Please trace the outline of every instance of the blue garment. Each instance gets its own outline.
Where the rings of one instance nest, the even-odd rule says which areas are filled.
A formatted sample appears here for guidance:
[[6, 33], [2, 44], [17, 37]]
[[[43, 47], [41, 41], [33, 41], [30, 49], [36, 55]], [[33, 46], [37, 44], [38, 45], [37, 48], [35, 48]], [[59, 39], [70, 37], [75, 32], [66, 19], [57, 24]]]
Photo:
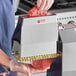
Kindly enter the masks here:
[[11, 44], [12, 41], [10, 40], [12, 40], [12, 36], [14, 31], [15, 20], [14, 11], [14, 5], [13, 7], [14, 1], [12, 0], [0, 0], [0, 49], [2, 49], [10, 58], [14, 58], [13, 57], [11, 53], [11, 47], [12, 49]]

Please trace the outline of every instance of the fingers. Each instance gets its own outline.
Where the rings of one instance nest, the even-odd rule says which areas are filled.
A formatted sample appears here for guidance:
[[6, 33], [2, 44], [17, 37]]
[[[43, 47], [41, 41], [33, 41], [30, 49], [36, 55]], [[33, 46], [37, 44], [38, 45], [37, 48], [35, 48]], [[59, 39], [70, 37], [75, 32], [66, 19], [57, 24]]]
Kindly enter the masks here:
[[54, 0], [47, 0], [44, 10], [47, 10], [51, 8], [54, 2]]
[[44, 10], [47, 0], [42, 0], [42, 4], [41, 5], [40, 10]]
[[47, 10], [52, 7], [52, 6], [54, 2], [54, 0], [37, 0], [37, 6], [39, 9], [40, 10]]
[[44, 10], [44, 8], [46, 4], [46, 0], [37, 0], [37, 6], [39, 9], [40, 10]]
[[31, 69], [32, 71], [31, 66], [30, 64], [23, 64], [24, 68], [25, 74], [27, 74], [27, 76], [31, 76]]
[[43, 0], [37, 0], [37, 7], [40, 8], [42, 1]]

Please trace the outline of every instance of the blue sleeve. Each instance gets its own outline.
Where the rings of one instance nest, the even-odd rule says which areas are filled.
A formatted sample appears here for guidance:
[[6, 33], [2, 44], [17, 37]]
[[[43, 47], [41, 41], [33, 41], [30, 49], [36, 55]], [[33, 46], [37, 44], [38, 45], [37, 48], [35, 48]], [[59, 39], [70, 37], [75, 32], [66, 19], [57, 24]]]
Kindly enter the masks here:
[[13, 0], [0, 0], [0, 47], [10, 58], [14, 58], [13, 57], [11, 53], [12, 46], [11, 48], [12, 41], [12, 37], [14, 30], [15, 20], [14, 16], [15, 18], [14, 13], [13, 1], [12, 3]]

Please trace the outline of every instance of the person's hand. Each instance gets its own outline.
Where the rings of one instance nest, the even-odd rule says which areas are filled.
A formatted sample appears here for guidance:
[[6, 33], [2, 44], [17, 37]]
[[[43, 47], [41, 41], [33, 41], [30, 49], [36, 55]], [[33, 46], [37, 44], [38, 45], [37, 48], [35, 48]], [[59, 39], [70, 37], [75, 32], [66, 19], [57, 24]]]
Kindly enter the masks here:
[[33, 68], [31, 64], [26, 64], [13, 61], [10, 62], [10, 67], [11, 71], [14, 71], [26, 74], [27, 76], [31, 76], [32, 72], [33, 73], [43, 72], [45, 70], [40, 70]]
[[50, 8], [51, 8], [54, 2], [54, 0], [37, 0], [37, 6], [39, 10], [46, 10], [46, 11]]
[[49, 8], [51, 8], [54, 2], [54, 0], [37, 0], [37, 5], [30, 10], [29, 11], [28, 13], [30, 17], [35, 17], [44, 16], [56, 14], [54, 12], [50, 13], [47, 12]]

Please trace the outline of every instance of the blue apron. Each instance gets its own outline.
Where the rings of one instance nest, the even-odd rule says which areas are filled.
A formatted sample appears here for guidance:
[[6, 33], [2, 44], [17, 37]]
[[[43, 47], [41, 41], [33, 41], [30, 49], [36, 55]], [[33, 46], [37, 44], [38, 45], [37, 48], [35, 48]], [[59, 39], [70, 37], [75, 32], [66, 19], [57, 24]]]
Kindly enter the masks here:
[[14, 5], [13, 7], [14, 2], [13, 4], [14, 0], [0, 0], [0, 49], [2, 49], [9, 57], [13, 59], [14, 58], [11, 53], [11, 50], [12, 46], [11, 48], [12, 41], [12, 37], [14, 30], [15, 21], [14, 10]]

